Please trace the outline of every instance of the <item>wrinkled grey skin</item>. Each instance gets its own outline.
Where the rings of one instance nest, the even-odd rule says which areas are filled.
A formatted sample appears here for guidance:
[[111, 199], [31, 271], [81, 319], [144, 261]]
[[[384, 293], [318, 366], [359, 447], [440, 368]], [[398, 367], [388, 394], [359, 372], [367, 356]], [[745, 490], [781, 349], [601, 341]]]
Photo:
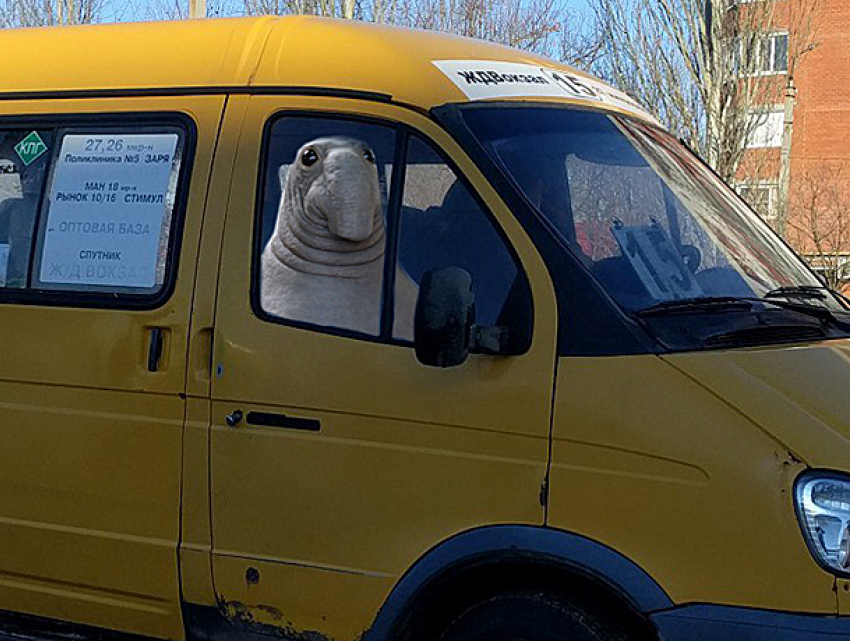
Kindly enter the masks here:
[[[386, 240], [377, 170], [371, 150], [362, 142], [344, 137], [328, 137], [315, 140], [301, 147], [282, 181], [282, 195], [275, 231], [264, 250], [261, 263], [261, 305], [266, 312], [287, 319], [375, 334], [379, 333], [384, 250]], [[411, 337], [416, 287], [405, 274], [399, 272], [401, 294], [397, 306], [397, 336]], [[305, 162], [305, 155], [311, 149], [318, 157], [314, 163]]]

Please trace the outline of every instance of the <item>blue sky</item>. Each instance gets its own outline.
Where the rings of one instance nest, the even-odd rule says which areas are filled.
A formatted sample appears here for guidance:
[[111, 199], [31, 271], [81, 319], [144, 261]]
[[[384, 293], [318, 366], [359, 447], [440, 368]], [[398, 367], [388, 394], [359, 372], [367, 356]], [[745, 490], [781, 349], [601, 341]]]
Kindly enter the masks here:
[[[144, 20], [152, 18], [154, 7], [159, 7], [160, 11], [156, 11], [156, 15], [161, 15], [162, 8], [170, 8], [173, 13], [178, 5], [188, 7], [189, 0], [108, 0], [105, 4], [105, 8], [102, 18], [103, 22], [122, 21]], [[583, 12], [588, 11], [588, 0], [559, 0], [563, 6], [569, 10]], [[241, 4], [241, 0], [207, 0], [208, 7], [224, 4]]]

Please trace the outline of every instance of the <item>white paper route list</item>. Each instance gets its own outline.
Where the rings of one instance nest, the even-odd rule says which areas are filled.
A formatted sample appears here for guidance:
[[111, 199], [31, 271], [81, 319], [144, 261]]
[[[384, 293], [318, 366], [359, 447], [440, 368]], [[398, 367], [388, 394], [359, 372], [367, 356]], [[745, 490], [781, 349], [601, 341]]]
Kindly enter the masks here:
[[178, 140], [178, 134], [79, 135], [65, 135], [55, 166], [49, 199], [39, 278], [43, 284], [70, 284], [149, 288], [154, 287], [163, 221], [169, 205], [169, 183]]

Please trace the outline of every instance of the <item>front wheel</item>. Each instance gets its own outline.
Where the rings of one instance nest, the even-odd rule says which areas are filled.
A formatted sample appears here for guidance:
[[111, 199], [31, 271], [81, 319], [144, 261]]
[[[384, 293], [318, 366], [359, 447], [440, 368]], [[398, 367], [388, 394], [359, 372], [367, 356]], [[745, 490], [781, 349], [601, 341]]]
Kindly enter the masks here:
[[629, 637], [615, 619], [610, 620], [588, 605], [582, 605], [544, 593], [527, 592], [498, 595], [474, 604], [465, 610], [448, 625], [439, 637], [439, 641], [629, 641]]

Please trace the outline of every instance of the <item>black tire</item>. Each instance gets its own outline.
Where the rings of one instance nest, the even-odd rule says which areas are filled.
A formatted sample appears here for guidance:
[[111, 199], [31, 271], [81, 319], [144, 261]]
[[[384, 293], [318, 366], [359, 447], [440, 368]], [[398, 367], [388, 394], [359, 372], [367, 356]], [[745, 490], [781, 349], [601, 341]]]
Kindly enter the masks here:
[[451, 622], [437, 638], [441, 641], [628, 641], [629, 637], [614, 618], [603, 617], [590, 606], [542, 593], [527, 592], [501, 594], [476, 603], [465, 610]]

